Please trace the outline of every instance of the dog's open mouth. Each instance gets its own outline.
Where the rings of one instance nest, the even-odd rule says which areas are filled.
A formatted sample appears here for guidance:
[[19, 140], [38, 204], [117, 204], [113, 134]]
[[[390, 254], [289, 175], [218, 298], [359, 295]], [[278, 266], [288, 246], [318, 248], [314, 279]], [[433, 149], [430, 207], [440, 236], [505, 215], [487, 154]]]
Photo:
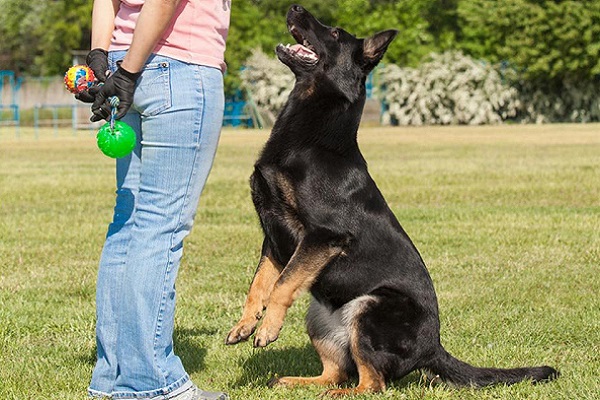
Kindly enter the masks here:
[[314, 48], [308, 41], [299, 31], [293, 24], [289, 28], [290, 32], [297, 42], [296, 44], [279, 45], [279, 48], [285, 52], [289, 56], [297, 60], [307, 64], [315, 64], [319, 61], [319, 57]]

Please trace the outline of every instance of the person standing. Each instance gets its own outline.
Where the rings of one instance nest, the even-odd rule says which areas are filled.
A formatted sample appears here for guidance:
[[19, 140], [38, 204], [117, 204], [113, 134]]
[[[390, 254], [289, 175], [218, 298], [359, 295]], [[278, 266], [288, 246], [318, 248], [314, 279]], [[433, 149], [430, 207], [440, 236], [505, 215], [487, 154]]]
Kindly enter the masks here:
[[224, 53], [229, 24], [231, 0], [95, 0], [93, 5], [91, 50], [85, 60], [103, 85], [97, 85], [77, 96], [81, 101], [92, 102], [92, 121], [110, 118], [110, 97], [117, 96], [120, 101], [116, 117], [133, 127], [137, 135], [137, 144], [132, 154], [116, 161], [116, 201], [113, 218], [109, 226], [99, 265], [96, 300], [96, 325], [97, 359], [88, 391], [92, 398], [200, 400], [205, 399], [229, 399], [226, 393], [201, 391], [190, 379], [173, 347], [173, 336], [176, 292], [175, 283], [183, 251], [183, 241], [191, 230], [200, 196], [213, 162], [221, 130], [224, 105], [223, 74], [225, 70]]

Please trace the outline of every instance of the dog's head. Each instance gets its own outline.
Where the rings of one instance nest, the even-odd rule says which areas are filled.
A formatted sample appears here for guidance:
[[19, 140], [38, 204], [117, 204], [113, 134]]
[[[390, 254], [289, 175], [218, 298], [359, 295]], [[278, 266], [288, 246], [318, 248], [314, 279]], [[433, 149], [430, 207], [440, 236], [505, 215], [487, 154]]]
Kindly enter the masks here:
[[358, 86], [371, 71], [381, 60], [390, 43], [394, 39], [398, 32], [394, 30], [383, 31], [365, 39], [358, 38], [340, 28], [323, 25], [305, 9], [298, 5], [292, 5], [288, 12], [287, 18], [288, 29], [297, 43], [292, 45], [279, 44], [276, 50], [278, 58], [294, 72], [298, 81], [311, 80], [317, 77], [321, 80], [335, 82], [335, 86], [352, 101], [357, 97]]

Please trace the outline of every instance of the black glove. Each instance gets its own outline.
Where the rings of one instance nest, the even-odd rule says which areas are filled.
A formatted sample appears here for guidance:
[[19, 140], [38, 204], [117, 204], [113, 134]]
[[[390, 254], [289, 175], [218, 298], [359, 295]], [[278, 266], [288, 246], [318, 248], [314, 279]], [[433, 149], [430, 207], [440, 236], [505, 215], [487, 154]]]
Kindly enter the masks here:
[[93, 103], [96, 95], [99, 90], [98, 84], [106, 81], [107, 73], [109, 72], [108, 63], [108, 54], [106, 50], [99, 48], [97, 48], [90, 51], [86, 57], [86, 64], [91, 68], [94, 73], [96, 80], [90, 88], [75, 95], [76, 99], [86, 103]]
[[105, 82], [109, 71], [108, 64], [108, 53], [105, 49], [97, 48], [90, 51], [86, 57], [86, 63], [94, 72], [96, 79], [100, 82]]
[[127, 113], [133, 102], [133, 97], [137, 80], [142, 72], [132, 73], [125, 70], [119, 65], [118, 70], [107, 78], [103, 86], [99, 87], [95, 96], [95, 100], [91, 108], [94, 115], [89, 119], [93, 122], [98, 121], [102, 119], [109, 120], [111, 112], [111, 108], [109, 98], [113, 96], [117, 96], [120, 102], [117, 109], [116, 119], [120, 119]]

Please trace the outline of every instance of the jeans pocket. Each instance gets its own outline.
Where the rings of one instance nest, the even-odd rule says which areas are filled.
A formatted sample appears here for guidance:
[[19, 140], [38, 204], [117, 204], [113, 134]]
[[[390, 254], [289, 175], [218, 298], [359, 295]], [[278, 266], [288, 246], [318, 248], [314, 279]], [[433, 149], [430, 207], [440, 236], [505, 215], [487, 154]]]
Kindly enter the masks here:
[[156, 115], [168, 109], [172, 106], [172, 98], [170, 72], [170, 62], [159, 62], [157, 63], [150, 63], [145, 66], [137, 85], [134, 100], [135, 108], [144, 116], [151, 116]]

